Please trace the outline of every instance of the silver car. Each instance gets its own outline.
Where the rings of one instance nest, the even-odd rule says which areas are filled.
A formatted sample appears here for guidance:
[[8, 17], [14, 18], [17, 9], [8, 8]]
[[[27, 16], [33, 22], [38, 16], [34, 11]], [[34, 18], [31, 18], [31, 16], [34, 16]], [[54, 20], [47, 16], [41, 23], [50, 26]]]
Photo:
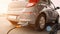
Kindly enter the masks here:
[[[26, 26], [30, 24], [30, 25], [34, 25], [34, 26], [36, 30], [39, 30], [42, 31], [43, 29], [45, 29], [46, 25], [49, 25], [52, 26], [52, 25], [57, 23], [58, 13], [54, 10], [55, 9], [55, 7], [53, 7], [54, 6], [50, 0], [25, 0], [24, 1], [22, 0], [21, 2], [20, 0], [17, 1], [13, 1], [8, 5], [8, 12], [7, 12], [8, 15], [7, 18], [12, 24], [17, 25], [19, 24], [23, 26]], [[53, 5], [53, 6], [52, 5]]]

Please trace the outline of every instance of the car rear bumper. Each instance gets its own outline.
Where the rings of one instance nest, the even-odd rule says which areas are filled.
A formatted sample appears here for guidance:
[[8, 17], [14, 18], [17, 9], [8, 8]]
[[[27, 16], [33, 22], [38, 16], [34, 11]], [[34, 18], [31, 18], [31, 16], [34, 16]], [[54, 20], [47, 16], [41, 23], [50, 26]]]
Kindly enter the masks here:
[[11, 21], [33, 21], [34, 20], [33, 17], [34, 19], [33, 15], [29, 14], [25, 14], [15, 15], [9, 14], [8, 16], [7, 14], [7, 19]]

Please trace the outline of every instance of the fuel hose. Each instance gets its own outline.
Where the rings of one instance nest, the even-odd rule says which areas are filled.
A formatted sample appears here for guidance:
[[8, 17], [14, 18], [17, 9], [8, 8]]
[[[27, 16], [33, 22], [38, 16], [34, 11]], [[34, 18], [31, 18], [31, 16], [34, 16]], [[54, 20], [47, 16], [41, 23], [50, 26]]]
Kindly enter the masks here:
[[22, 26], [18, 25], [20, 26], [16, 26], [8, 31], [7, 34], [8, 34], [13, 30], [17, 28], [20, 28]]

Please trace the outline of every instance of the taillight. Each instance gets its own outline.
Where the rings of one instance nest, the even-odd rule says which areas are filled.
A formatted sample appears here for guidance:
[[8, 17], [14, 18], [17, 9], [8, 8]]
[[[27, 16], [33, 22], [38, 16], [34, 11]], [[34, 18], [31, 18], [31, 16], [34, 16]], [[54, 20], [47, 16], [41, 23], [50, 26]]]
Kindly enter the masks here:
[[39, 0], [29, 0], [29, 3], [25, 6], [27, 7], [31, 7], [38, 3]]
[[25, 6], [28, 7], [26, 8], [34, 6], [36, 4], [34, 3], [29, 3]]
[[39, 0], [29, 0], [30, 3], [35, 2], [33, 3], [37, 3]]

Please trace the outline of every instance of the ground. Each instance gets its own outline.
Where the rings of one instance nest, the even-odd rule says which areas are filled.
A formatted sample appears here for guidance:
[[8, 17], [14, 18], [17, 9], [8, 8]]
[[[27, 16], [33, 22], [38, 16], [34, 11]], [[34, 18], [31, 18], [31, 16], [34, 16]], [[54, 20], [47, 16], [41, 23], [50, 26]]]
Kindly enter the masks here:
[[[49, 33], [45, 31], [39, 32], [32, 29], [30, 28], [25, 27], [21, 28], [17, 28], [11, 31], [9, 34], [47, 34]], [[7, 17], [0, 17], [0, 34], [7, 34], [8, 30], [14, 27], [6, 18]]]

